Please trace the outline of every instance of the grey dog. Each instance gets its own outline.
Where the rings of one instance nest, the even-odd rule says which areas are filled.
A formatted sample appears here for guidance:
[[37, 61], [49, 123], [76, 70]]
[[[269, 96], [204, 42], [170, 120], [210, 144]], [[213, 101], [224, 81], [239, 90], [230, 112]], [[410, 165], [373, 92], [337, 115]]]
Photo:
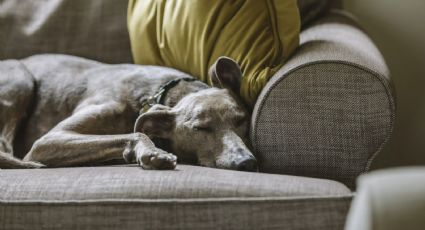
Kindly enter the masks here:
[[[236, 96], [240, 89], [241, 70], [236, 62], [226, 57], [219, 58], [211, 68], [209, 73], [211, 82], [216, 87], [210, 87], [186, 74], [170, 68], [126, 64], [110, 65], [82, 58], [63, 55], [44, 54], [32, 56], [22, 60], [8, 60], [0, 62], [0, 168], [28, 168], [94, 165], [124, 158], [128, 162], [136, 162], [145, 169], [175, 169], [177, 161], [204, 166], [238, 170], [257, 171], [257, 161], [247, 146], [246, 136], [249, 123], [249, 115], [245, 107]], [[160, 96], [162, 102], [157, 101]]]

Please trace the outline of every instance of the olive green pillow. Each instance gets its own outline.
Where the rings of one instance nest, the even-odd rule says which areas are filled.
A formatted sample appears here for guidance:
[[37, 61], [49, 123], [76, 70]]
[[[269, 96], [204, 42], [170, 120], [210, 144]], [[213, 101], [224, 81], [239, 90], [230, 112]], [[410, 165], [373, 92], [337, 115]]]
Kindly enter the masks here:
[[130, 0], [128, 10], [128, 23], [132, 52], [135, 63], [147, 65], [157, 65], [175, 68], [190, 74], [206, 82], [208, 81], [208, 68], [221, 56], [227, 56], [237, 61], [243, 72], [240, 94], [247, 104], [253, 105], [257, 97], [268, 80], [284, 63], [287, 58], [295, 50], [299, 43], [300, 20], [296, 0]]

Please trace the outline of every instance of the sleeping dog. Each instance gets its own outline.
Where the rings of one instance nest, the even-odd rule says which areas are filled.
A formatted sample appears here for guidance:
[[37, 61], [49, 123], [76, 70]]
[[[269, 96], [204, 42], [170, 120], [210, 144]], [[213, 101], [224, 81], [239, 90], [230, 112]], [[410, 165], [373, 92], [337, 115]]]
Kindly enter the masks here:
[[247, 146], [246, 136], [249, 123], [249, 114], [237, 97], [240, 87], [241, 71], [237, 63], [226, 57], [220, 57], [210, 69], [210, 79], [214, 87], [210, 87], [186, 74], [170, 68], [126, 64], [110, 65], [81, 58], [62, 55], [37, 55], [21, 60], [9, 60], [0, 62], [0, 168], [29, 168], [92, 165], [124, 158], [127, 163], [136, 162], [144, 169], [175, 169], [177, 161], [211, 167], [249, 171], [257, 171], [256, 159]]

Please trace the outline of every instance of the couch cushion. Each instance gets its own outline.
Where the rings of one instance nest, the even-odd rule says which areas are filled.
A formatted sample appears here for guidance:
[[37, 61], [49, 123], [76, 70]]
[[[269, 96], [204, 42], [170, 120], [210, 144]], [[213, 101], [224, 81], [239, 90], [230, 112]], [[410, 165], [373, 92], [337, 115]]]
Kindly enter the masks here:
[[147, 171], [135, 166], [67, 168], [31, 170], [0, 170], [0, 229], [130, 229], [134, 228], [155, 229], [260, 229], [264, 227], [268, 229], [280, 229], [285, 226], [289, 229], [342, 229], [351, 198], [350, 190], [340, 183], [328, 180], [291, 176], [233, 171], [193, 166], [179, 165], [175, 171]]
[[123, 0], [118, 1], [114, 0], [89, 1], [85, 0], [54, 0], [32, 1], [1, 0], [0, 5], [0, 59], [17, 59], [40, 53], [58, 53], [75, 55], [109, 63], [125, 63], [132, 62], [129, 39], [126, 24], [127, 1]]
[[65, 168], [34, 170], [7, 170], [1, 171], [2, 178], [0, 182], [1, 188], [0, 199], [5, 200], [76, 200], [125, 198], [126, 199], [146, 199], [199, 198], [237, 197], [284, 197], [317, 196], [338, 196], [350, 194], [350, 190], [340, 183], [328, 180], [303, 177], [256, 173], [251, 173], [192, 166], [181, 165], [174, 171], [161, 171], [143, 170], [135, 165], [131, 167], [97, 167]]
[[267, 81], [293, 52], [298, 45], [300, 24], [299, 13], [295, 0], [269, 0], [265, 1], [251, 0], [237, 0], [231, 1], [225, 0], [207, 1], [187, 0], [183, 1], [167, 0], [131, 0], [129, 4], [128, 23], [133, 56], [136, 64], [157, 65], [171, 67], [198, 77], [206, 83], [209, 68], [219, 56], [229, 56], [235, 60], [241, 65], [244, 76], [240, 92], [243, 99], [249, 104], [253, 105], [256, 98]]

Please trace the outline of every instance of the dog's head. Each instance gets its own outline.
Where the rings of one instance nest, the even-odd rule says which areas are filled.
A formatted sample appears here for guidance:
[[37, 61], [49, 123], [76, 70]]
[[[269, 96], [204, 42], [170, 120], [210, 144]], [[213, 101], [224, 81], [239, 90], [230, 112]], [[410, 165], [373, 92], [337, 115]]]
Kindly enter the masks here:
[[172, 151], [182, 162], [196, 162], [204, 166], [247, 171], [257, 171], [256, 159], [246, 145], [249, 122], [249, 114], [238, 98], [242, 74], [239, 65], [231, 59], [226, 57], [220, 57], [210, 69], [210, 79], [214, 87], [189, 94], [182, 99], [172, 108], [161, 105], [155, 105], [140, 118], [139, 129], [150, 137], [168, 140]]

